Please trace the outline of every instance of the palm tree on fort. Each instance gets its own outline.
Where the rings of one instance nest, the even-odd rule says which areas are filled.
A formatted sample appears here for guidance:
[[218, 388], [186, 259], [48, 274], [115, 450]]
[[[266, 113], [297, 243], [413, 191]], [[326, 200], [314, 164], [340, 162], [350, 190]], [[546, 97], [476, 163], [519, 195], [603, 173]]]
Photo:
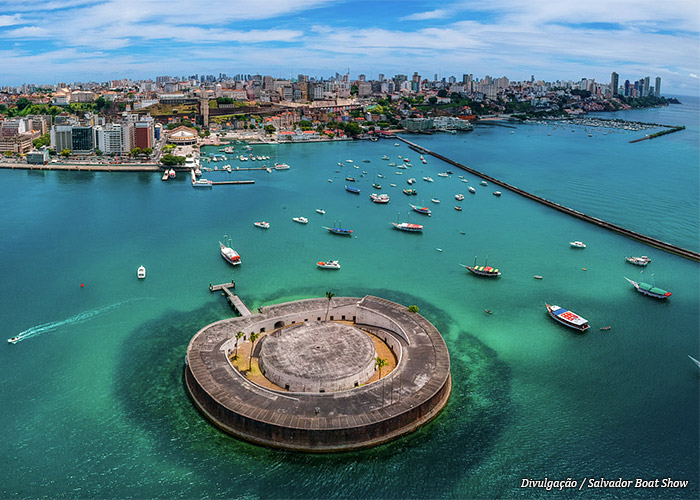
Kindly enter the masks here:
[[252, 357], [255, 345], [255, 342], [260, 335], [259, 333], [251, 332], [249, 338], [251, 342], [251, 346], [249, 362], [249, 371], [252, 370]]
[[325, 321], [328, 321], [328, 317], [330, 305], [332, 299], [335, 295], [334, 293], [330, 291], [326, 291], [325, 295], [328, 300], [328, 303], [326, 317]]
[[376, 357], [375, 360], [375, 369], [379, 369], [379, 377], [381, 380], [381, 369], [386, 366], [387, 366], [388, 362], [387, 359]]
[[235, 337], [236, 337], [235, 351], [234, 356], [234, 360], [236, 360], [238, 359], [238, 355], [237, 353], [239, 345], [239, 340], [245, 335], [244, 332], [240, 331], [238, 331]]

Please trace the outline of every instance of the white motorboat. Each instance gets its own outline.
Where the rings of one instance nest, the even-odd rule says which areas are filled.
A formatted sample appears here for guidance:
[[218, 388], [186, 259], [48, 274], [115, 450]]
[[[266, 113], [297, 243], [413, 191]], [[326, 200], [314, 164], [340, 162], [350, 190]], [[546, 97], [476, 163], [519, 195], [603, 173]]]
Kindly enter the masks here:
[[475, 188], [471, 186], [468, 189], [470, 193], [475, 194], [476, 192]]
[[487, 182], [484, 180], [482, 180], [480, 184], [484, 186], [487, 186]]
[[499, 191], [494, 191], [493, 194], [495, 196], [500, 197], [502, 193]]
[[168, 172], [169, 177], [171, 178], [175, 178], [176, 176], [175, 170], [171, 168]]
[[167, 181], [169, 177], [169, 171], [167, 170], [165, 170], [162, 177], [162, 181]]
[[320, 214], [324, 214], [327, 212], [323, 209], [316, 209], [316, 212]]
[[432, 202], [438, 204], [440, 203], [440, 200], [436, 198], [432, 198], [431, 201]]
[[205, 179], [197, 179], [191, 182], [193, 187], [204, 188], [210, 188], [213, 186], [213, 182], [211, 180]]
[[455, 195], [455, 199], [459, 201], [461, 201], [465, 199], [464, 195], [460, 193], [460, 194]]
[[262, 221], [257, 221], [259, 222], [254, 222], [254, 226], [265, 229], [269, 229], [270, 225], [268, 222]]
[[308, 218], [301, 216], [299, 217], [295, 217], [294, 216], [293, 221], [303, 224], [307, 224], [308, 222]]
[[137, 270], [137, 275], [138, 279], [145, 279], [146, 275], [146, 269], [142, 264]]
[[229, 240], [226, 236], [225, 239], [227, 241], [227, 245], [224, 245], [221, 241], [220, 243], [220, 249], [222, 257], [229, 263], [235, 266], [241, 264], [241, 259], [239, 254], [228, 245], [231, 245], [230, 238]]
[[423, 180], [427, 182], [434, 182], [434, 181], [431, 177], [427, 176], [428, 177], [423, 177]]
[[436, 174], [440, 177], [441, 177], [445, 178], [449, 176], [450, 175], [445, 172], [443, 172]]
[[331, 260], [327, 260], [329, 261], [321, 261], [317, 262], [317, 266], [320, 268], [325, 269], [340, 269], [341, 265], [340, 267], [339, 261]]
[[586, 248], [586, 244], [580, 241], [572, 241], [571, 243], [570, 241], [570, 246], [576, 248]]

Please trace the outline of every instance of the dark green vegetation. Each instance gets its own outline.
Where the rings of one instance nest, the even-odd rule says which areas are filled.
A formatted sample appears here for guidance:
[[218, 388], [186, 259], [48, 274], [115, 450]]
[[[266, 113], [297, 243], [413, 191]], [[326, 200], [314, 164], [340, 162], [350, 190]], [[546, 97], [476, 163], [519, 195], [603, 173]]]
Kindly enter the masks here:
[[169, 153], [164, 155], [161, 159], [161, 163], [166, 166], [183, 165], [185, 162], [186, 158], [182, 156], [176, 156]]

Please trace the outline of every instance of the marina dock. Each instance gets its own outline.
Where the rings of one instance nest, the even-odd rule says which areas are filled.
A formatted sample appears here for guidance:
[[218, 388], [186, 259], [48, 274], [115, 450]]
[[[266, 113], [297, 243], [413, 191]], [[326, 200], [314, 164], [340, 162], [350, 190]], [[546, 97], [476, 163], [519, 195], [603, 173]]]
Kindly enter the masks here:
[[231, 282], [217, 285], [212, 285], [210, 282], [209, 288], [210, 292], [223, 291], [227, 298], [227, 300], [233, 309], [241, 316], [251, 316], [252, 312], [247, 307], [241, 299], [230, 290], [235, 288], [235, 282], [232, 280]]
[[212, 185], [228, 185], [247, 184], [253, 184], [256, 182], [253, 180], [242, 180], [238, 181], [212, 181]]
[[429, 154], [452, 165], [508, 190], [559, 211], [630, 238], [679, 256], [700, 262], [700, 253], [677, 246], [600, 219], [551, 201], [494, 178], [474, 169], [459, 163], [397, 135], [396, 138], [407, 144], [409, 148], [422, 154]]

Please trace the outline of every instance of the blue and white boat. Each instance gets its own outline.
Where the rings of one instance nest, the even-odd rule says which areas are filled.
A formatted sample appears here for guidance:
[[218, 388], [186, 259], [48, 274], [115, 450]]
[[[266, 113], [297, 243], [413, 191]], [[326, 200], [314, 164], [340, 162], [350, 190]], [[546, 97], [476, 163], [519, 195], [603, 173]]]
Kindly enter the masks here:
[[361, 189], [346, 185], [345, 186], [346, 191], [347, 191], [353, 194], [360, 194], [360, 190]]

